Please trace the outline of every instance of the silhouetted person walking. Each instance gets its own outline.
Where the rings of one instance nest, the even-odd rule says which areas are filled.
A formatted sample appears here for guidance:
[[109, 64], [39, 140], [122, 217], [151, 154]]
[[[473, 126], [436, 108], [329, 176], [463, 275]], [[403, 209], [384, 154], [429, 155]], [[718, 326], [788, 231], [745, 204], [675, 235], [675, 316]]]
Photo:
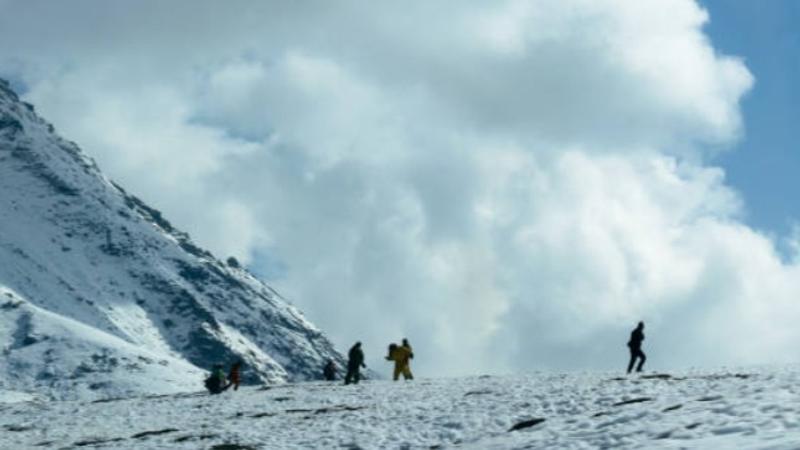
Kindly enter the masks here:
[[350, 350], [348, 356], [348, 370], [345, 379], [345, 384], [355, 383], [356, 385], [360, 380], [360, 368], [367, 366], [364, 363], [364, 355], [361, 346], [361, 342], [356, 342], [354, 346]]
[[635, 329], [632, 331], [630, 339], [627, 344], [630, 351], [630, 361], [628, 366], [627, 373], [631, 372], [637, 359], [639, 359], [639, 363], [636, 370], [637, 372], [641, 372], [646, 359], [644, 352], [641, 349], [642, 342], [645, 338], [643, 331], [644, 327], [644, 323], [640, 321]]

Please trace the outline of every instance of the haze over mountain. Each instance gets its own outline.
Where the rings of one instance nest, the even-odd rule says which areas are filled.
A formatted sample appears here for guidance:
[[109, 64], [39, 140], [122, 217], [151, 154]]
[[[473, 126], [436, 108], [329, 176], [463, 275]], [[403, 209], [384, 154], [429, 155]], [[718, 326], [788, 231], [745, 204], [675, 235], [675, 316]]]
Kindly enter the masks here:
[[84, 155], [76, 144], [59, 137], [52, 126], [36, 114], [33, 106], [20, 101], [7, 82], [0, 79], [0, 345], [4, 346], [0, 366], [0, 389], [38, 392], [55, 398], [68, 398], [200, 390], [204, 370], [216, 362], [245, 361], [244, 381], [280, 382], [314, 378], [325, 360], [332, 358], [342, 365], [343, 359], [324, 335], [280, 295], [239, 266], [234, 258], [224, 263], [193, 243], [188, 235], [172, 227], [167, 219], [103, 175], [93, 160]]

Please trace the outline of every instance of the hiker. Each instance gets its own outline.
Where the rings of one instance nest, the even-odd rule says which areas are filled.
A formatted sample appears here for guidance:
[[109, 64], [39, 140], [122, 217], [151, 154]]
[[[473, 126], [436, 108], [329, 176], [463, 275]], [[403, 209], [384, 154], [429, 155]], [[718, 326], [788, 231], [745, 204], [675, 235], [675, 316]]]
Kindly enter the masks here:
[[324, 380], [331, 381], [336, 381], [336, 365], [332, 359], [329, 359], [323, 369], [323, 376]]
[[627, 369], [627, 373], [631, 372], [637, 359], [639, 359], [639, 363], [636, 370], [637, 372], [641, 372], [646, 359], [645, 355], [641, 349], [642, 342], [645, 338], [643, 331], [644, 325], [642, 321], [640, 321], [635, 329], [631, 333], [631, 337], [627, 344], [630, 351], [630, 361]]
[[220, 394], [226, 387], [226, 382], [225, 375], [222, 364], [215, 364], [212, 369], [210, 376], [205, 380], [205, 386], [210, 394]]
[[230, 369], [228, 379], [229, 377], [229, 381], [225, 388], [226, 389], [233, 386], [234, 390], [237, 391], [240, 384], [240, 368], [242, 363], [241, 361], [237, 361], [233, 363]]
[[397, 381], [401, 373], [405, 380], [413, 380], [413, 376], [410, 370], [409, 361], [412, 354], [410, 348], [403, 345], [399, 346], [393, 343], [389, 345], [389, 352], [385, 359], [396, 362], [395, 363], [393, 375], [393, 380]]
[[357, 384], [360, 380], [360, 368], [366, 368], [364, 361], [364, 355], [361, 346], [361, 342], [356, 342], [350, 350], [348, 354], [348, 370], [345, 379], [345, 385], [352, 383]]
[[407, 338], [403, 338], [402, 341], [402, 346], [406, 348], [409, 352], [409, 359], [413, 359], [414, 357], [413, 350]]

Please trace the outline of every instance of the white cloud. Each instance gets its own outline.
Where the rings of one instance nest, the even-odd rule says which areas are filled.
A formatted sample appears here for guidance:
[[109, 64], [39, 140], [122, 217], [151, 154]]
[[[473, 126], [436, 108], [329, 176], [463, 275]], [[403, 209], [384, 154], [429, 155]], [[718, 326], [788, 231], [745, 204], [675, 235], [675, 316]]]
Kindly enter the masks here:
[[754, 81], [740, 60], [717, 54], [701, 30], [708, 15], [692, 1], [652, 0], [638, 2], [573, 0], [549, 2], [363, 4], [357, 1], [328, 4], [173, 2], [122, 8], [97, 1], [69, 5], [10, 2], [0, 23], [0, 41], [24, 35], [18, 46], [0, 48], [0, 64], [11, 64], [32, 89], [27, 96], [69, 138], [75, 140], [115, 178], [159, 208], [221, 256], [236, 255], [266, 274], [281, 274], [274, 281], [344, 348], [357, 339], [364, 341], [376, 367], [385, 344], [407, 335], [417, 347], [419, 370], [428, 374], [515, 370], [542, 367], [621, 367], [624, 363], [626, 333], [640, 317], [648, 321], [648, 346], [654, 366], [786, 360], [797, 339], [797, 265], [782, 263], [772, 241], [739, 223], [743, 205], [707, 157], [742, 134], [738, 102]]

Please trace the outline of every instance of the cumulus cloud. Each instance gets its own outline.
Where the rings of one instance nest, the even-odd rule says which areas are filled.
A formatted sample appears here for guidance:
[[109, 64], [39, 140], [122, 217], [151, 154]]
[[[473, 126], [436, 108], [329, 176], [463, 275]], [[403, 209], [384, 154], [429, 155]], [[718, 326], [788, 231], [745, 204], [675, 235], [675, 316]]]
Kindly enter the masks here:
[[387, 343], [407, 335], [417, 347], [417, 365], [423, 374], [456, 374], [552, 368], [616, 368], [624, 364], [627, 332], [638, 319], [646, 319], [651, 361], [656, 366], [784, 361], [797, 340], [798, 265], [781, 261], [771, 240], [740, 223], [744, 207], [711, 158], [743, 133], [738, 103], [754, 81], [740, 59], [718, 54], [702, 31], [708, 14], [691, 0], [509, 2], [311, 3], [255, 2], [146, 2], [142, 3], [5, 1], [0, 26], [0, 51], [0, 70], [28, 85], [27, 96], [67, 137], [77, 141], [114, 178], [155, 205], [219, 256], [234, 254], [288, 295], [344, 349], [357, 339], [363, 340], [375, 368]]

